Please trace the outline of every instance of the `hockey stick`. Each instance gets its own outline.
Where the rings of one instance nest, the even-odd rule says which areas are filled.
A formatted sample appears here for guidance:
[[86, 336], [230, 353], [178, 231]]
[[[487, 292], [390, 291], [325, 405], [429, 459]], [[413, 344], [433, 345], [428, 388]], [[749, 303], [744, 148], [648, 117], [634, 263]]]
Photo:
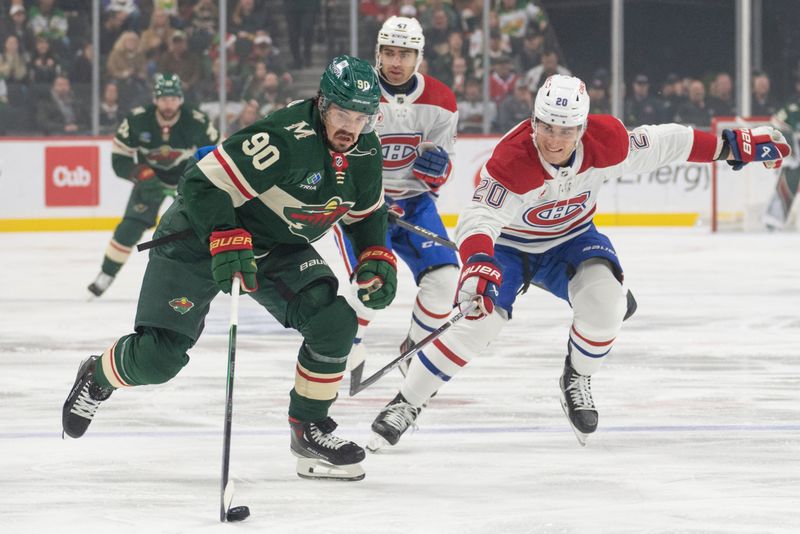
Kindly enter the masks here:
[[353, 396], [376, 382], [384, 376], [412, 357], [418, 351], [441, 336], [451, 327], [465, 316], [475, 310], [478, 306], [477, 302], [473, 302], [464, 310], [457, 313], [446, 322], [427, 336], [383, 367], [367, 378], [362, 380], [365, 364], [364, 360], [351, 370], [349, 395]]
[[412, 224], [400, 218], [400, 215], [389, 210], [388, 215], [391, 223], [424, 237], [428, 238], [435, 242], [454, 250], [458, 250], [457, 246], [454, 242], [420, 226]]
[[241, 282], [240, 275], [232, 278], [230, 320], [228, 346], [228, 359], [225, 414], [224, 419], [224, 432], [220, 504], [220, 522], [244, 520], [249, 514], [249, 509], [245, 507], [230, 508], [234, 492], [234, 482], [229, 477], [233, 397], [233, 392], [238, 315], [240, 286]]
[[187, 238], [195, 232], [190, 228], [189, 228], [173, 234], [169, 234], [137, 245], [137, 251], [142, 251], [160, 246], [170, 242]]

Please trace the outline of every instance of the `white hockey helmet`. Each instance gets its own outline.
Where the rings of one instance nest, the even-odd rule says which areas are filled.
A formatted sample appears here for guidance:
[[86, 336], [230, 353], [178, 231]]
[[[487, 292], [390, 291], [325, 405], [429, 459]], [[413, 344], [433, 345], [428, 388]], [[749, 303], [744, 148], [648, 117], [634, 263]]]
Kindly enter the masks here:
[[584, 82], [576, 77], [557, 74], [549, 77], [537, 92], [534, 105], [534, 118], [549, 124], [559, 126], [585, 126], [588, 117], [590, 106], [590, 100]]
[[417, 58], [414, 73], [416, 73], [422, 60], [425, 41], [422, 28], [417, 19], [409, 17], [391, 16], [385, 21], [378, 34], [375, 52], [376, 60], [376, 68], [380, 71], [381, 64], [380, 59], [380, 50], [381, 46], [393, 46], [412, 49], [417, 51]]

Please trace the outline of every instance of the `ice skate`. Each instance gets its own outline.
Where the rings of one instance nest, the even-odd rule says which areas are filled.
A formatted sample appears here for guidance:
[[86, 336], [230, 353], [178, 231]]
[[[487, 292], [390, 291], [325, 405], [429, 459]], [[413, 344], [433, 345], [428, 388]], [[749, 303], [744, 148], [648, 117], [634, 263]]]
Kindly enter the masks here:
[[571, 367], [569, 355], [567, 356], [563, 373], [559, 382], [561, 393], [561, 404], [565, 414], [581, 446], [585, 446], [588, 435], [596, 430], [598, 422], [598, 414], [591, 393], [591, 376], [580, 375]]
[[396, 397], [382, 409], [372, 424], [371, 428], [375, 434], [366, 447], [371, 452], [376, 452], [387, 445], [392, 446], [396, 445], [405, 431], [410, 427], [416, 428], [415, 422], [422, 409], [413, 406], [407, 402], [402, 393], [398, 393]]
[[312, 423], [300, 421], [290, 417], [291, 437], [291, 451], [298, 458], [297, 465], [297, 473], [301, 478], [310, 479], [328, 479], [350, 481], [356, 481], [365, 478], [365, 473], [360, 463], [365, 457], [364, 449], [353, 442], [342, 439], [332, 434], [338, 425], [329, 417], [321, 421]]
[[101, 402], [107, 400], [113, 392], [113, 388], [103, 388], [94, 381], [94, 374], [99, 356], [92, 356], [82, 362], [79, 368], [75, 382], [64, 404], [62, 412], [62, 421], [63, 433], [73, 438], [80, 438], [87, 430]]
[[114, 276], [105, 273], [101, 271], [97, 276], [95, 280], [89, 285], [87, 289], [96, 297], [100, 297], [111, 285], [115, 278]]

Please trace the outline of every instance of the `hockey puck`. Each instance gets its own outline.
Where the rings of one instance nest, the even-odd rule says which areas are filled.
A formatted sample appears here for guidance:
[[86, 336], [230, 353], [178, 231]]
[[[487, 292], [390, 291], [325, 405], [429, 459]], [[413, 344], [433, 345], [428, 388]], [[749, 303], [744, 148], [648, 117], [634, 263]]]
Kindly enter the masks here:
[[228, 522], [238, 522], [244, 520], [250, 516], [250, 512], [249, 507], [245, 506], [239, 506], [230, 508], [227, 512], [226, 518]]

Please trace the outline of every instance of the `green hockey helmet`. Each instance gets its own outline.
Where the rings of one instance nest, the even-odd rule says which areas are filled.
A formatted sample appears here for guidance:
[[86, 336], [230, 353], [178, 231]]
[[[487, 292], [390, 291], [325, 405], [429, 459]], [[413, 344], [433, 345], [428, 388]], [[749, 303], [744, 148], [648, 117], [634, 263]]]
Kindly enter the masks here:
[[156, 99], [160, 97], [173, 96], [183, 98], [183, 94], [181, 85], [181, 81], [178, 75], [173, 73], [157, 73], [154, 78], [154, 83], [153, 94]]
[[323, 73], [320, 83], [320, 109], [323, 113], [332, 102], [342, 108], [366, 114], [371, 116], [377, 114], [381, 95], [378, 79], [374, 68], [364, 60], [346, 55], [335, 57]]

